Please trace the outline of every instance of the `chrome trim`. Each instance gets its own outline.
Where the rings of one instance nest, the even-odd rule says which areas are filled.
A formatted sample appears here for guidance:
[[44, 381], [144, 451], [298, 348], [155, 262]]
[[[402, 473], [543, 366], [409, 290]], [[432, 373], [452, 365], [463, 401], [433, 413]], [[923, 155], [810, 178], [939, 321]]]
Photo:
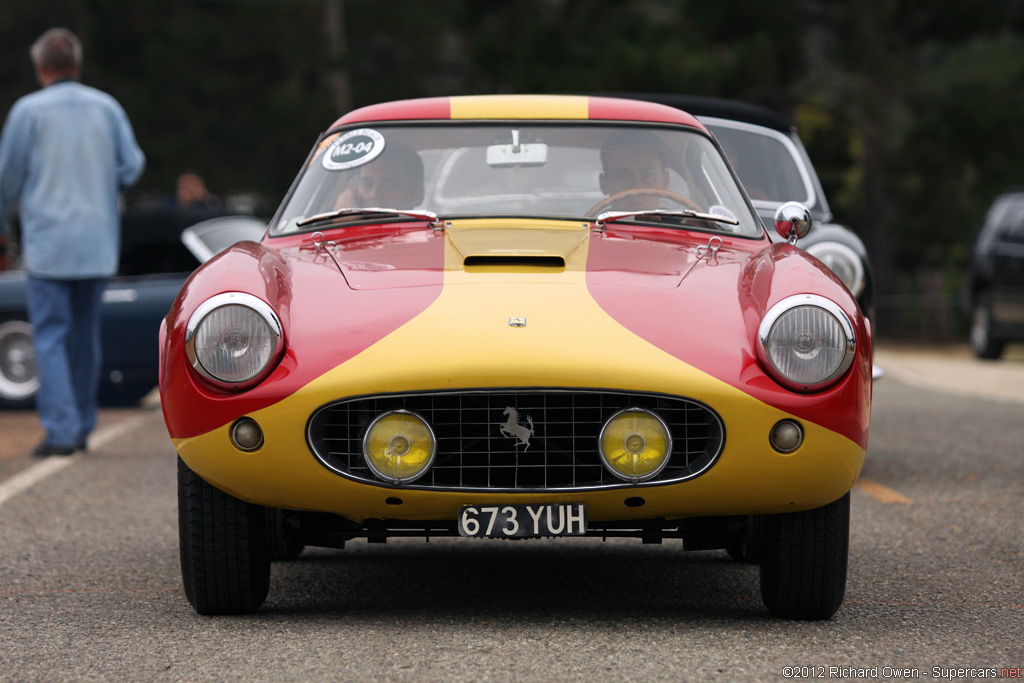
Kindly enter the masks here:
[[853, 274], [854, 281], [850, 283], [843, 281], [854, 296], [858, 298], [865, 288], [865, 277], [864, 268], [861, 258], [853, 249], [846, 245], [835, 241], [823, 241], [808, 245], [804, 248], [806, 252], [813, 255], [824, 263], [839, 277], [838, 273], [832, 268], [827, 259], [830, 256], [841, 259], [849, 263]]
[[315, 251], [319, 253], [329, 248], [335, 248], [336, 244], [334, 241], [326, 240], [324, 233], [320, 231], [315, 231], [310, 236], [310, 240], [313, 245]]
[[[423, 417], [413, 412], [401, 409], [387, 411], [380, 414], [368, 425], [362, 441], [363, 458], [370, 470], [382, 481], [395, 485], [407, 484], [418, 479], [428, 472], [433, 465], [437, 454], [437, 439], [432, 427]], [[382, 419], [393, 414], [400, 414], [409, 415], [420, 421], [426, 428], [430, 436], [431, 453], [427, 463], [422, 470], [412, 476], [401, 478], [395, 478], [386, 476], [376, 468], [373, 462], [368, 456], [368, 446], [367, 441], [374, 426]]]
[[204, 241], [189, 227], [182, 231], [180, 238], [182, 242], [196, 257], [200, 263], [205, 263], [211, 259], [216, 255], [214, 251], [208, 247]]
[[[609, 472], [620, 479], [635, 484], [650, 480], [657, 476], [667, 465], [672, 455], [673, 441], [670, 429], [663, 419], [655, 413], [646, 409], [635, 407], [630, 407], [617, 412], [606, 420], [599, 433], [597, 443], [597, 449], [602, 463]], [[603, 447], [603, 437], [609, 425], [619, 416], [629, 412], [639, 412], [647, 414], [659, 422], [666, 433], [668, 442], [664, 457], [660, 465], [650, 473], [639, 477], [631, 477], [621, 474], [612, 467], [605, 454]]]
[[271, 366], [271, 362], [267, 363], [261, 371], [251, 378], [242, 382], [228, 382], [209, 373], [196, 356], [195, 347], [195, 335], [202, 322], [212, 311], [227, 305], [239, 305], [247, 307], [262, 317], [270, 328], [275, 337], [275, 345], [271, 355], [272, 360], [279, 350], [282, 326], [278, 317], [270, 305], [253, 295], [241, 292], [226, 292], [214, 296], [203, 302], [191, 315], [186, 326], [185, 339], [186, 356], [196, 372], [206, 379], [220, 386], [244, 389], [255, 385], [264, 378], [267, 370]]
[[712, 236], [709, 240], [708, 244], [704, 246], [698, 246], [693, 249], [693, 252], [698, 260], [706, 258], [711, 261], [717, 258], [718, 252], [724, 243], [719, 236]]
[[[265, 435], [262, 428], [257, 421], [248, 416], [244, 416], [237, 419], [231, 426], [229, 430], [229, 438], [232, 444], [240, 451], [248, 453], [258, 451], [265, 444]], [[259, 441], [255, 446], [249, 447], [242, 446], [239, 442], [237, 434], [240, 427], [251, 423], [259, 433]]]
[[[844, 310], [834, 302], [822, 296], [813, 294], [801, 294], [787, 297], [770, 308], [761, 321], [758, 332], [758, 356], [776, 381], [786, 388], [803, 393], [811, 393], [826, 389], [844, 375], [852, 364], [856, 350], [856, 336], [851, 320]], [[772, 362], [767, 352], [766, 346], [772, 330], [777, 321], [786, 313], [798, 307], [815, 307], [823, 310], [832, 315], [839, 323], [846, 338], [845, 356], [839, 366], [828, 376], [814, 383], [808, 384], [795, 382], [784, 375]]]
[[[29, 399], [37, 393], [39, 388], [39, 376], [34, 347], [32, 343], [33, 328], [31, 324], [22, 320], [11, 320], [0, 324], [0, 345], [8, 356], [0, 358], [0, 398], [12, 401], [20, 401]], [[25, 371], [24, 376], [18, 377], [21, 373], [11, 371], [18, 367]]]
[[797, 244], [798, 240], [806, 236], [811, 230], [813, 226], [813, 218], [810, 211], [804, 204], [797, 202], [787, 202], [779, 207], [774, 214], [773, 226], [777, 233], [793, 245]]

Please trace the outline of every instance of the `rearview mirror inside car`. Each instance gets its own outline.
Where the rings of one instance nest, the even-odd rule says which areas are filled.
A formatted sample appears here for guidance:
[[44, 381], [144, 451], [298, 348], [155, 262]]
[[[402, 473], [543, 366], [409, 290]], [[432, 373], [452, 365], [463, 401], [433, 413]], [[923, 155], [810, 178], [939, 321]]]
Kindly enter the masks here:
[[526, 143], [520, 141], [520, 132], [514, 128], [511, 132], [512, 144], [496, 144], [488, 146], [486, 160], [488, 165], [492, 167], [533, 166], [539, 166], [546, 163], [548, 148], [546, 144], [541, 142], [532, 142]]

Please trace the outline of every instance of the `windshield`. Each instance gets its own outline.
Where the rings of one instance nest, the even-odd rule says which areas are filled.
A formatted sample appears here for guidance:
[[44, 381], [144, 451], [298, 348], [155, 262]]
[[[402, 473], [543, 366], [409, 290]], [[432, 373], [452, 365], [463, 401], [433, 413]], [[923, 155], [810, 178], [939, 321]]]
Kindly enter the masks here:
[[[577, 122], [539, 125], [523, 122], [475, 124], [457, 122], [363, 126], [335, 132], [322, 140], [274, 223], [272, 235], [324, 228], [323, 221], [361, 222], [388, 220], [387, 214], [343, 210], [373, 207], [433, 212], [442, 218], [519, 216], [582, 219], [608, 212], [676, 212], [662, 215], [642, 214], [621, 219], [759, 237], [763, 229], [714, 144], [699, 131]], [[702, 214], [701, 220], [684, 214]], [[397, 215], [392, 220], [409, 220]]]
[[815, 199], [810, 180], [799, 162], [800, 154], [792, 140], [780, 132], [761, 127], [734, 122], [705, 121], [708, 127], [717, 138], [752, 200], [779, 203], [796, 200], [812, 207]]

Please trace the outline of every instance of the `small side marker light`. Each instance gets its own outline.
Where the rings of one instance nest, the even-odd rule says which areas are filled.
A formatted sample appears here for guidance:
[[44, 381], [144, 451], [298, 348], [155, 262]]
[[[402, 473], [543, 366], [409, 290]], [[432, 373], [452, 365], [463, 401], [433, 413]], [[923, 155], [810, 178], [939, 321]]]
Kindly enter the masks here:
[[264, 444], [264, 436], [261, 428], [252, 418], [244, 417], [237, 420], [232, 426], [230, 430], [230, 439], [233, 445], [240, 450], [247, 452], [251, 452], [259, 449]]
[[774, 449], [780, 453], [787, 454], [794, 452], [802, 445], [804, 438], [804, 433], [800, 424], [796, 421], [787, 419], [776, 423], [771, 430], [769, 436], [770, 443]]

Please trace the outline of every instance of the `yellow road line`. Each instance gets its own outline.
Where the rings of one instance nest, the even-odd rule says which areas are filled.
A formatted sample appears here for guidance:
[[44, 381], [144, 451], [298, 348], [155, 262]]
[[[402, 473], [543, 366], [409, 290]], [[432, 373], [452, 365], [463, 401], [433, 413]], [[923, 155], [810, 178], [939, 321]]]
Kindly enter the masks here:
[[898, 492], [875, 481], [867, 478], [862, 477], [855, 483], [855, 487], [879, 501], [888, 504], [912, 504], [914, 501]]

